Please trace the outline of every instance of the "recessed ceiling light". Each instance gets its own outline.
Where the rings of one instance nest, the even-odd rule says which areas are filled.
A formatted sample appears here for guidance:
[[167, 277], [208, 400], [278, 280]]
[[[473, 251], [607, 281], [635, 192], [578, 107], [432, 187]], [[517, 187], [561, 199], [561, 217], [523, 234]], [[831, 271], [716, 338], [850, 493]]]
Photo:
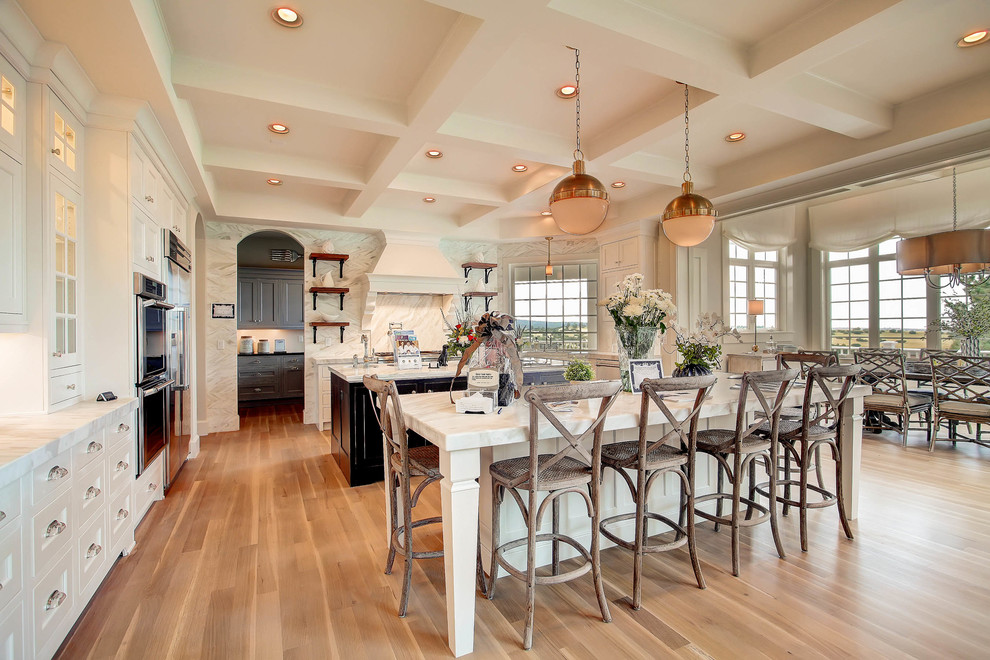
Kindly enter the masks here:
[[275, 178], [269, 178], [268, 180], [267, 178], [267, 184], [275, 186], [282, 185], [282, 180]]
[[578, 92], [578, 88], [574, 85], [568, 84], [562, 86], [556, 90], [557, 96], [567, 99], [574, 98]]
[[746, 137], [745, 133], [739, 132], [731, 133], [725, 137], [725, 141], [730, 142], [737, 142], [742, 141]]
[[552, 216], [552, 211], [548, 210], [544, 210], [542, 211], [541, 211], [540, 215], [546, 217]]
[[442, 157], [443, 153], [439, 150], [434, 149], [426, 151], [426, 155], [428, 158], [437, 159]]
[[616, 181], [611, 183], [611, 187], [616, 188], [624, 188], [626, 185], [626, 183], [622, 181]]
[[514, 164], [511, 169], [514, 172], [520, 173], [528, 170], [528, 166], [524, 164]]
[[273, 123], [268, 125], [268, 129], [272, 132], [278, 134], [286, 134], [289, 132], [289, 128], [285, 125], [280, 123]]
[[423, 198], [423, 202], [428, 203], [432, 203], [436, 202], [436, 198], [429, 196]]
[[301, 26], [303, 22], [302, 16], [297, 11], [287, 7], [278, 7], [272, 11], [272, 18], [279, 24], [283, 26], [293, 28]]
[[966, 35], [957, 42], [957, 47], [968, 47], [978, 45], [990, 41], [990, 31], [986, 30], [979, 30]]

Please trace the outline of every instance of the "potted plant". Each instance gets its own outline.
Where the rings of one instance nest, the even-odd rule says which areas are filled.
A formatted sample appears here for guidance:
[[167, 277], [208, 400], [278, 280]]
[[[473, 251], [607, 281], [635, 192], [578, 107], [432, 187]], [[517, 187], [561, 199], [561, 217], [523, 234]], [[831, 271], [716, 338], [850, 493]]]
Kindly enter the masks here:
[[980, 339], [990, 333], [990, 293], [985, 286], [978, 285], [973, 277], [963, 279], [963, 285], [966, 295], [964, 300], [953, 301], [945, 300], [943, 316], [932, 323], [932, 330], [944, 332], [960, 340], [960, 354], [978, 356]]
[[595, 375], [594, 371], [589, 363], [580, 359], [574, 359], [568, 365], [564, 373], [564, 378], [573, 384], [577, 382], [593, 380]]
[[682, 359], [676, 363], [673, 377], [707, 375], [720, 366], [720, 360], [722, 353], [721, 338], [730, 335], [741, 341], [741, 337], [737, 329], [726, 327], [720, 316], [714, 313], [705, 313], [698, 316], [695, 331], [690, 333], [686, 328], [674, 326], [677, 347]]

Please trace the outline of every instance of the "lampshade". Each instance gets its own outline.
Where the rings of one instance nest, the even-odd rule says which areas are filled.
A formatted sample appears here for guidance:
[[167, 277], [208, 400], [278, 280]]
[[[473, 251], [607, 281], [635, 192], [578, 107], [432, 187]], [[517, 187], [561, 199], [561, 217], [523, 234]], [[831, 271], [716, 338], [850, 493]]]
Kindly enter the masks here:
[[755, 316], [764, 314], [764, 300], [757, 300], [748, 300], [747, 310], [749, 315], [753, 315]]
[[925, 275], [930, 263], [930, 247], [927, 235], [913, 238], [900, 240], [896, 245], [896, 264], [897, 272], [902, 275]]
[[717, 214], [710, 201], [702, 196], [693, 193], [693, 182], [683, 182], [682, 187], [682, 194], [668, 204], [661, 218], [661, 226], [665, 235], [674, 244], [685, 247], [689, 247], [699, 244], [708, 238], [713, 231]]
[[603, 223], [609, 207], [608, 193], [602, 183], [596, 178], [585, 173], [585, 164], [582, 158], [574, 161], [572, 174], [567, 176], [558, 183], [550, 196], [549, 205], [555, 223], [563, 232], [574, 235], [583, 235], [592, 232]]

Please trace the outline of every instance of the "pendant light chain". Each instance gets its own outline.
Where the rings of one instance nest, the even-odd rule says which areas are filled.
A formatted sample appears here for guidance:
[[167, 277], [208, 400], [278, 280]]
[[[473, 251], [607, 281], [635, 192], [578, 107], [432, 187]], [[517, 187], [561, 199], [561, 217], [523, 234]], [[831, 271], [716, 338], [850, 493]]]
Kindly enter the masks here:
[[581, 107], [580, 88], [580, 61], [579, 59], [580, 53], [579, 49], [567, 46], [575, 52], [575, 97], [576, 119], [576, 148], [574, 152], [574, 160], [583, 160], [584, 155], [581, 149], [580, 132], [581, 125], [580, 118]]
[[954, 166], [952, 171], [953, 195], [953, 225], [952, 230], [955, 231], [957, 230], [957, 190], [956, 173], [956, 169]]
[[689, 87], [685, 82], [684, 86], [685, 104], [684, 118], [685, 126], [685, 171], [683, 179], [686, 183], [692, 181], [690, 172], [689, 149]]

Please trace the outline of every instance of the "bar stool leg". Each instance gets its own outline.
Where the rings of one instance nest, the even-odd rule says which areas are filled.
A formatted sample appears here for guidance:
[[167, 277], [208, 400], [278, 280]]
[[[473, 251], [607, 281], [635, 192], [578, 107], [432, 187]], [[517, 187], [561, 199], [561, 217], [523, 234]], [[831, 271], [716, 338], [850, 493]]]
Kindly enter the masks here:
[[801, 464], [800, 485], [800, 504], [799, 508], [800, 526], [800, 542], [802, 551], [807, 552], [808, 548], [807, 516], [808, 484], [808, 479], [809, 461], [812, 455], [808, 450], [808, 442], [802, 438], [801, 443], [800, 466]]
[[643, 549], [647, 532], [647, 522], [645, 516], [645, 485], [646, 479], [644, 470], [637, 470], [637, 485], [635, 507], [635, 530], [633, 576], [633, 598], [632, 608], [638, 611], [641, 607], [641, 585], [643, 566]]
[[[527, 611], [523, 642], [523, 647], [526, 651], [532, 648], [535, 608], [535, 587], [536, 569], [535, 560], [536, 528], [536, 513], [538, 509], [538, 504], [536, 500], [536, 490], [531, 486], [529, 493], [529, 513], [527, 523], [527, 561], [526, 565], [527, 585]], [[597, 538], [597, 533], [592, 536]]]
[[739, 509], [741, 497], [742, 476], [740, 472], [743, 466], [741, 453], [736, 452], [734, 455], [734, 477], [732, 480], [732, 501], [730, 514], [731, 526], [731, 541], [732, 569], [733, 575], [738, 577], [740, 572], [739, 563], [739, 534], [740, 530], [739, 519]]
[[600, 546], [601, 534], [599, 533], [601, 520], [600, 504], [601, 484], [600, 474], [594, 474], [591, 485], [592, 491], [592, 540], [591, 544], [592, 570], [596, 592], [602, 616], [603, 622], [608, 623], [612, 621], [603, 585], [600, 555]]
[[840, 521], [847, 538], [852, 539], [854, 538], [846, 513], [844, 494], [842, 486], [842, 453], [837, 440], [835, 445], [832, 445], [833, 456], [836, 466], [836, 488], [837, 506], [839, 511]]
[[[683, 484], [687, 491], [686, 502], [686, 525], [688, 548], [694, 572], [700, 589], [706, 589], [706, 583], [702, 574], [700, 561], [698, 555], [696, 543], [696, 531], [694, 511], [695, 503], [695, 466], [689, 462], [685, 467], [686, 477]], [[680, 475], [685, 476], [681, 471]]]
[[552, 530], [554, 537], [552, 544], [552, 574], [556, 576], [560, 574], [560, 542], [556, 539], [559, 532], [560, 502], [560, 498], [554, 498], [552, 502]]
[[487, 599], [492, 600], [494, 596], [495, 587], [498, 576], [498, 570], [497, 551], [500, 541], [500, 508], [504, 495], [504, 491], [500, 485], [493, 480], [492, 509], [491, 546], [491, 559], [487, 593]]
[[410, 479], [405, 474], [401, 479], [403, 506], [403, 523], [404, 577], [398, 617], [406, 617], [411, 581], [413, 556], [412, 521], [411, 492]]

